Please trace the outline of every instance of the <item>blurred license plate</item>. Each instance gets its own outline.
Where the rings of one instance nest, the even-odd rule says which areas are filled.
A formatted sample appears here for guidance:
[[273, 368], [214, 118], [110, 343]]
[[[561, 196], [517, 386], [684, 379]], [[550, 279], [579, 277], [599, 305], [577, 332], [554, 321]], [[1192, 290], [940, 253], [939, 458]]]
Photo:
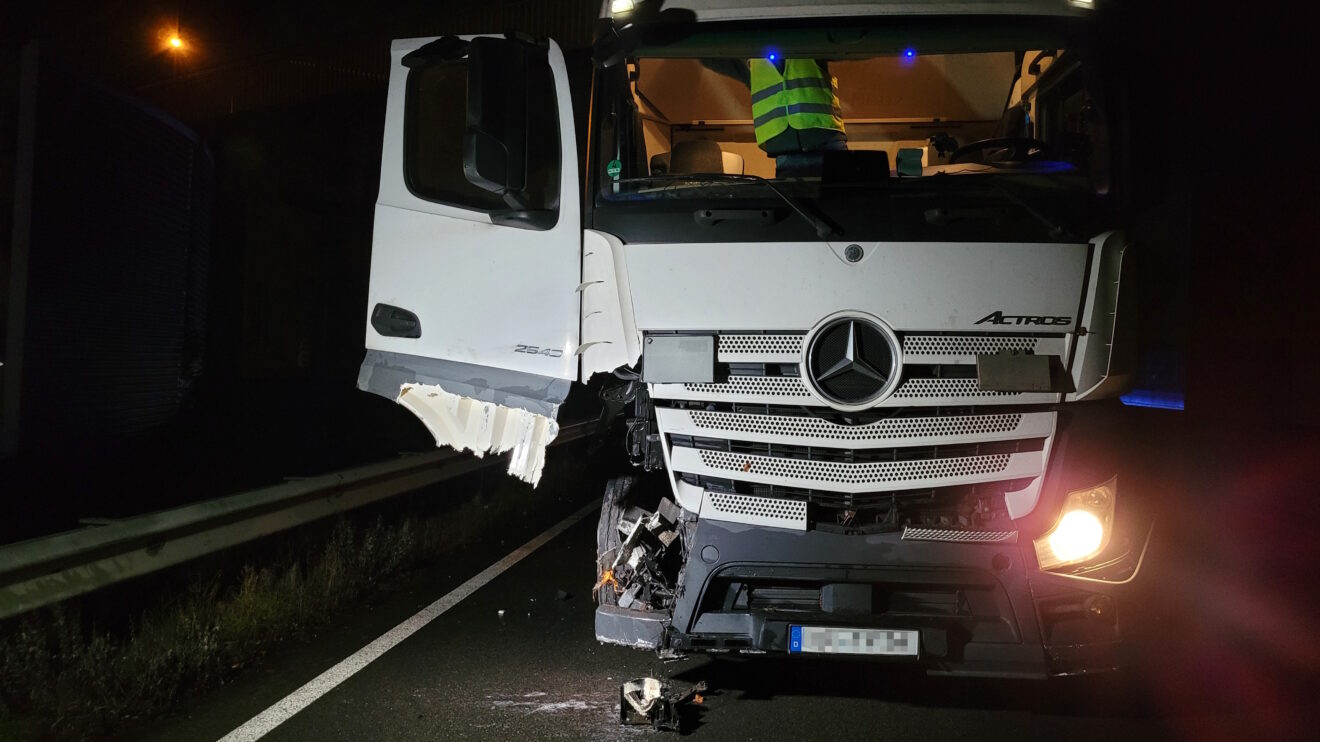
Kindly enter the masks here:
[[918, 656], [919, 632], [915, 630], [888, 630], [798, 626], [794, 625], [790, 627], [789, 653], [821, 653], [900, 656]]

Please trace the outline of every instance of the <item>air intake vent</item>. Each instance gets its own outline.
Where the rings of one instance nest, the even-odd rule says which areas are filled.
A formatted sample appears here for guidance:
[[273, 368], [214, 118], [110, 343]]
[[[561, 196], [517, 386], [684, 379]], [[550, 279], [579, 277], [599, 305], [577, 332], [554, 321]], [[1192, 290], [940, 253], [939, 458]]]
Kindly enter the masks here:
[[768, 396], [814, 400], [807, 391], [800, 378], [794, 377], [765, 377], [731, 376], [727, 383], [691, 383], [682, 385], [689, 392], [716, 394], [758, 396]]
[[704, 491], [701, 518], [800, 530], [807, 530], [807, 505], [806, 501], [761, 497], [729, 493]]
[[969, 436], [1016, 431], [1022, 420], [1022, 414], [1003, 414], [976, 416], [896, 418], [862, 426], [839, 425], [813, 417], [785, 417], [692, 411], [690, 415], [694, 424], [703, 429], [748, 433], [757, 433], [799, 437], [829, 438], [840, 441], [894, 440], [946, 436]]
[[[652, 396], [659, 399], [707, 399], [778, 404], [799, 404], [811, 406], [821, 405], [808, 391], [802, 379], [794, 376], [743, 376], [731, 375], [726, 383], [657, 384], [653, 386]], [[903, 381], [890, 397], [880, 402], [878, 406], [896, 406], [971, 403], [996, 404], [1045, 402], [1056, 401], [1057, 395], [1053, 393], [1024, 393], [981, 390], [976, 378], [940, 378], [918, 377]]]
[[719, 335], [718, 347], [719, 353], [733, 355], [776, 355], [795, 356], [800, 355], [803, 337], [799, 335], [780, 334], [776, 335], [738, 334]]
[[993, 531], [950, 529], [904, 527], [902, 540], [947, 542], [952, 543], [1017, 543], [1018, 531]]
[[[998, 335], [954, 335], [911, 334], [901, 336], [902, 354], [909, 356], [942, 357], [972, 356], [1010, 350], [1025, 352], [1040, 352], [1042, 338], [1030, 336]], [[724, 334], [719, 336], [718, 349], [722, 356], [799, 357], [802, 351], [803, 335], [782, 333], [778, 334]]]
[[903, 353], [907, 355], [934, 356], [953, 356], [991, 354], [1004, 350], [1035, 351], [1040, 339], [1033, 337], [1007, 336], [957, 336], [935, 335], [907, 335], [902, 338]]
[[699, 455], [703, 464], [709, 468], [755, 475], [771, 476], [828, 483], [853, 484], [872, 484], [970, 477], [1001, 472], [1008, 466], [1012, 455], [1006, 454], [958, 458], [854, 464], [772, 458], [713, 451], [700, 451]]
[[915, 399], [930, 398], [984, 398], [1008, 396], [1015, 393], [1011, 392], [992, 391], [981, 389], [976, 378], [914, 378], [903, 383], [893, 395], [897, 398], [911, 398]]

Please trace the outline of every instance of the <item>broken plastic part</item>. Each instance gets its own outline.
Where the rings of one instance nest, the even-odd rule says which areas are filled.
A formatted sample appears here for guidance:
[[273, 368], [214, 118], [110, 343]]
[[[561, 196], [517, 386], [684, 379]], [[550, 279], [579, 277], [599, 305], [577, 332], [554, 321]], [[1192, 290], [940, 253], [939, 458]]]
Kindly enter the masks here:
[[657, 729], [678, 730], [679, 720], [673, 701], [668, 697], [670, 686], [655, 678], [648, 677], [630, 681], [622, 686], [620, 692], [620, 723], [627, 725], [635, 725], [648, 724]]
[[666, 685], [656, 678], [647, 677], [624, 684], [623, 689], [623, 696], [629, 706], [639, 714], [646, 716], [650, 714], [656, 703], [661, 700], [663, 691], [667, 689]]
[[619, 519], [616, 526], [621, 544], [598, 556], [599, 587], [609, 583], [613, 585], [616, 598], [612, 603], [622, 608], [646, 611], [666, 609], [672, 605], [676, 573], [674, 558], [681, 547], [670, 548], [679, 538], [677, 523], [681, 511], [671, 500], [664, 498], [653, 513], [634, 507], [628, 509]]
[[559, 432], [558, 423], [552, 418], [525, 410], [482, 401], [449, 393], [437, 385], [421, 384], [402, 384], [397, 401], [415, 414], [432, 434], [438, 446], [448, 445], [460, 451], [467, 450], [480, 457], [487, 453], [511, 452], [507, 473], [535, 486], [539, 481], [543, 469], [546, 449]]
[[649, 677], [631, 680], [620, 687], [620, 723], [627, 725], [649, 724], [658, 730], [680, 731], [680, 718], [678, 706], [695, 698], [702, 698], [699, 694], [708, 690], [705, 681], [690, 686]]

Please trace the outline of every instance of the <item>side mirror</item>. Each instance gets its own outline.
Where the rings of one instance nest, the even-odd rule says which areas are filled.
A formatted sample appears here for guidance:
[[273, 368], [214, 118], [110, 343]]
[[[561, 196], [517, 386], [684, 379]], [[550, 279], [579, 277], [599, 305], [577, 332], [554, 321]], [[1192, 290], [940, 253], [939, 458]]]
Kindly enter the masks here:
[[517, 40], [483, 37], [472, 40], [468, 48], [468, 67], [466, 129], [463, 142], [463, 168], [466, 179], [477, 187], [504, 196], [511, 206], [519, 205], [527, 185], [528, 97], [529, 66], [535, 62], [533, 55], [538, 53], [543, 61], [546, 55], [540, 48]]
[[594, 65], [599, 68], [610, 68], [622, 63], [631, 49], [636, 45], [636, 25], [627, 22], [620, 28], [613, 19], [603, 18], [597, 21], [592, 56]]

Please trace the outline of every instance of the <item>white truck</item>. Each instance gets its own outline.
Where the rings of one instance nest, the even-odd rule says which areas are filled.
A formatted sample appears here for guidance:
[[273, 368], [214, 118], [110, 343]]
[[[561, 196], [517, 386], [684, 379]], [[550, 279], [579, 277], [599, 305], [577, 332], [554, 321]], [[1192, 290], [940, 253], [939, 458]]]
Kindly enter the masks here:
[[[371, 269], [366, 348], [358, 386], [406, 405], [442, 444], [481, 453], [511, 451], [510, 473], [535, 484], [569, 386], [600, 374], [617, 377], [602, 395], [613, 408], [628, 407], [626, 444], [635, 463], [664, 477], [662, 497], [618, 479], [606, 491], [599, 536], [597, 634], [601, 641], [664, 651], [865, 655], [879, 661], [918, 663], [931, 673], [1040, 677], [1116, 668], [1150, 527], [1109, 446], [1116, 397], [1123, 387], [1124, 239], [1105, 204], [1110, 158], [1103, 81], [1090, 53], [1090, 0], [825, 1], [754, 0], [606, 0], [598, 24], [590, 91], [571, 91], [568, 62], [554, 41], [507, 34], [394, 41]], [[815, 59], [832, 79], [847, 146], [772, 157], [757, 143], [748, 65], [778, 59]]]

